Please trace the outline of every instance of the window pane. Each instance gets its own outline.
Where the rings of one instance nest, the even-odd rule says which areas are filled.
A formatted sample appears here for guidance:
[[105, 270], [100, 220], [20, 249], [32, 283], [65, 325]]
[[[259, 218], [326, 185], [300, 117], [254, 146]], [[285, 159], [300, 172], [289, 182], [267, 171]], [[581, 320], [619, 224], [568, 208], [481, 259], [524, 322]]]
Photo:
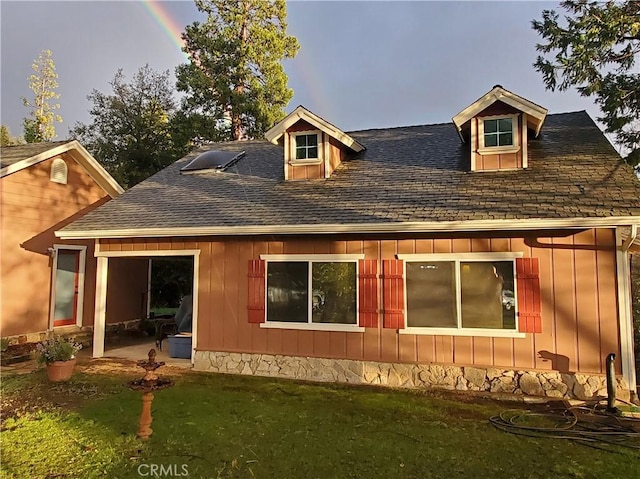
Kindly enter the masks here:
[[307, 158], [317, 158], [318, 156], [318, 154], [317, 147], [309, 147], [308, 150]]
[[499, 144], [500, 146], [511, 145], [513, 144], [512, 135], [511, 133], [501, 133], [499, 136]]
[[484, 123], [484, 132], [487, 133], [492, 133], [497, 132], [498, 122], [497, 120], [485, 120]]
[[306, 154], [307, 154], [306, 148], [297, 148], [296, 151], [296, 159], [305, 159], [307, 158]]
[[307, 135], [307, 145], [310, 146], [316, 146], [317, 144], [317, 135], [315, 134], [311, 134], [313, 135]]
[[296, 146], [298, 147], [302, 147], [307, 145], [307, 135], [299, 135], [297, 136], [296, 137]]
[[499, 119], [498, 122], [498, 128], [500, 132], [511, 132], [512, 130], [512, 120], [511, 118], [507, 118], [505, 119]]
[[411, 327], [457, 327], [454, 262], [406, 262], [407, 325]]
[[513, 261], [508, 261], [491, 263], [479, 262], [460, 262], [460, 270], [462, 317], [462, 328], [515, 329], [515, 301], [513, 293], [514, 282], [513, 277]]
[[497, 138], [498, 138], [496, 134], [489, 134], [484, 136], [484, 145], [485, 147], [489, 147], [498, 146], [497, 143]]
[[327, 262], [313, 262], [312, 267], [312, 323], [356, 324], [356, 264], [352, 262], [331, 263]]
[[267, 321], [297, 322], [308, 323], [308, 262], [269, 262], [267, 270]]

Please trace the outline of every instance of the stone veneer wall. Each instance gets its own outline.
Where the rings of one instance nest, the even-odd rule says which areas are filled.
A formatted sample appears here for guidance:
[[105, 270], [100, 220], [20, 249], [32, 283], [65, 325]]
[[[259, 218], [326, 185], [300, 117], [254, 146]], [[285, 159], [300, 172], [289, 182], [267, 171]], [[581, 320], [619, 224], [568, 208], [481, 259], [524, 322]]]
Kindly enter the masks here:
[[[72, 339], [77, 342], [81, 342], [86, 347], [91, 346], [93, 341], [93, 326], [79, 326], [73, 325], [71, 326], [64, 326], [51, 331], [50, 330], [22, 335], [3, 337], [8, 343], [8, 345], [13, 345], [29, 343], [37, 343], [45, 340], [53, 335], [59, 336], [63, 338]], [[139, 330], [140, 326], [140, 320], [136, 319], [117, 323], [110, 323], [105, 325], [105, 337], [122, 334], [126, 332]]]
[[[493, 368], [464, 367], [433, 364], [407, 364], [291, 356], [203, 351], [195, 351], [194, 369], [213, 372], [265, 376], [327, 382], [379, 385], [395, 387], [420, 388], [431, 387], [464, 391], [484, 391], [553, 398], [566, 398], [588, 400], [607, 396], [605, 375], [574, 374], [551, 371], [518, 371]], [[616, 398], [629, 401], [630, 392], [625, 380], [617, 377]]]

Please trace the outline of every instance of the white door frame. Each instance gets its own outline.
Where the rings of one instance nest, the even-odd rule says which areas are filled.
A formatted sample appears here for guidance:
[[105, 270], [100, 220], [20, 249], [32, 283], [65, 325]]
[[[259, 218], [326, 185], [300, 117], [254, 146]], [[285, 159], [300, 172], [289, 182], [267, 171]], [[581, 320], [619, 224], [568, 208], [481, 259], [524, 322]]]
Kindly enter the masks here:
[[55, 303], [56, 297], [57, 265], [59, 254], [59, 250], [70, 250], [79, 251], [78, 278], [78, 294], [76, 306], [76, 326], [82, 326], [84, 299], [85, 271], [86, 265], [86, 256], [87, 246], [77, 245], [53, 244], [54, 251], [53, 256], [51, 280], [50, 315], [49, 316], [49, 329], [54, 330]]
[[624, 239], [622, 233], [621, 228], [616, 228], [616, 251], [618, 310], [622, 374], [632, 392], [635, 392], [637, 387], [636, 377], [634, 347], [634, 336], [632, 306], [631, 283], [631, 275], [629, 265], [629, 255], [628, 251], [624, 249]]
[[191, 361], [193, 365], [195, 352], [197, 345], [198, 306], [199, 290], [199, 262], [200, 250], [160, 250], [138, 251], [101, 251], [96, 240], [95, 255], [97, 259], [96, 290], [93, 341], [93, 358], [104, 357], [104, 349], [106, 314], [106, 300], [108, 273], [108, 258], [143, 258], [192, 256], [194, 261], [193, 268], [193, 310], [192, 343]]

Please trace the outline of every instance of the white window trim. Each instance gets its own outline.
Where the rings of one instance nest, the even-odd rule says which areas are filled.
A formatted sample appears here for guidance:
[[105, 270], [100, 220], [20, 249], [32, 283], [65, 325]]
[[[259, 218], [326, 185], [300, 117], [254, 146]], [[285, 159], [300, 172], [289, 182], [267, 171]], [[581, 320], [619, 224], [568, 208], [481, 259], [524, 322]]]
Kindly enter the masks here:
[[[289, 142], [288, 163], [293, 166], [303, 166], [318, 165], [324, 163], [324, 149], [323, 134], [321, 130], [306, 130], [304, 131], [296, 131], [290, 133], [291, 139]], [[312, 135], [317, 134], [317, 145], [318, 155], [316, 158], [300, 159], [296, 159], [296, 137], [304, 135]]]
[[[358, 261], [365, 258], [365, 254], [262, 254], [259, 258], [266, 261], [265, 270], [265, 296], [264, 300], [265, 308], [265, 322], [259, 324], [260, 328], [285, 329], [320, 331], [355, 332], [364, 332], [366, 328], [359, 326], [359, 283], [358, 279], [359, 269]], [[321, 323], [312, 323], [312, 302], [310, 297], [308, 302], [307, 323], [278, 321], [270, 321], [267, 315], [267, 299], [268, 289], [267, 280], [268, 262], [297, 262], [295, 261], [308, 263], [319, 262], [337, 262], [355, 263], [356, 271], [355, 283], [356, 289], [356, 296], [355, 323], [351, 324]], [[309, 286], [312, 284], [312, 268], [310, 267], [308, 273]]]
[[469, 328], [454, 329], [442, 328], [416, 327], [406, 327], [408, 328], [398, 330], [400, 334], [423, 335], [455, 336], [470, 337], [492, 337], [515, 338], [526, 338], [526, 333], [522, 333], [517, 330], [498, 330], [478, 328], [479, 329]]
[[[78, 297], [76, 307], [76, 326], [81, 327], [83, 318], [84, 296], [85, 277], [86, 267], [86, 256], [87, 246], [73, 245], [53, 244], [54, 253], [52, 263], [51, 288], [49, 330], [54, 330], [55, 302], [56, 297], [57, 265], [59, 250], [72, 250], [80, 252], [78, 271]], [[56, 326], [55, 329], [72, 326], [70, 325]]]
[[298, 330], [321, 331], [348, 332], [365, 332], [365, 328], [358, 326], [357, 322], [355, 325], [327, 323], [293, 323], [295, 322], [287, 323], [288, 322], [265, 321], [264, 323], [260, 323], [260, 328], [273, 329], [293, 329]]
[[[477, 117], [478, 121], [478, 148], [477, 153], [481, 155], [501, 154], [508, 153], [514, 153], [520, 150], [519, 126], [518, 119], [520, 114], [511, 114], [509, 115], [497, 115], [482, 117]], [[505, 146], [484, 147], [484, 120], [493, 120], [494, 119], [512, 119], [512, 131], [513, 145]]]
[[[492, 337], [525, 338], [527, 334], [519, 332], [518, 315], [517, 278], [515, 267], [515, 259], [523, 257], [523, 252], [479, 252], [477, 253], [445, 253], [423, 254], [400, 254], [396, 255], [398, 259], [403, 260], [403, 277], [405, 293], [407, 276], [406, 267], [408, 262], [438, 261], [455, 263], [454, 269], [456, 285], [456, 316], [458, 328], [428, 327], [414, 327], [408, 326], [408, 295], [404, 294], [404, 308], [406, 319], [406, 328], [398, 330], [400, 334], [461, 336]], [[515, 320], [515, 329], [462, 328], [461, 301], [460, 262], [494, 262], [496, 261], [513, 261], [513, 274], [515, 306], [514, 310]]]

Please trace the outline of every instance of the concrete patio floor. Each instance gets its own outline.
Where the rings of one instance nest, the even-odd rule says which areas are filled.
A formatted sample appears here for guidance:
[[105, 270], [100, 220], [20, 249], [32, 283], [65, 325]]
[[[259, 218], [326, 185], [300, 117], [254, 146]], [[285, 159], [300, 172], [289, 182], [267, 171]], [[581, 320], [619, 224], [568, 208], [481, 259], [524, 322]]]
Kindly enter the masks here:
[[190, 359], [173, 358], [169, 357], [168, 350], [168, 342], [163, 340], [163, 349], [159, 351], [156, 347], [154, 338], [141, 338], [134, 341], [133, 340], [124, 342], [120, 341], [110, 344], [105, 344], [104, 358], [113, 358], [133, 360], [135, 361], [147, 359], [150, 349], [156, 349], [156, 361], [160, 362], [163, 361], [167, 365], [189, 369], [193, 366]]

